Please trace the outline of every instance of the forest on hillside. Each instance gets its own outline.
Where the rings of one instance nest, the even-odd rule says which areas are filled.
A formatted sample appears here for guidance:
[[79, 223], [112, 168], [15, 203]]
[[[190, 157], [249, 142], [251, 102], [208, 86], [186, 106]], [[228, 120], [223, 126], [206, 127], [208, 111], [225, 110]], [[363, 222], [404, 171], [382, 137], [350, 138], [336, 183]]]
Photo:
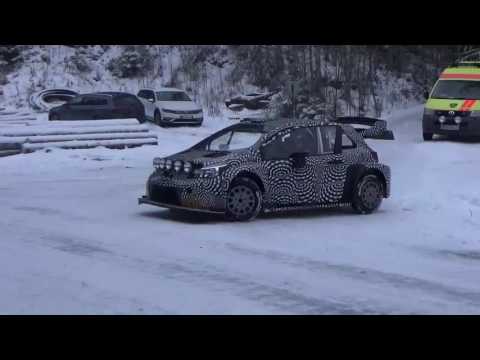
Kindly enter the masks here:
[[[209, 113], [217, 115], [226, 97], [254, 89], [262, 92], [281, 88], [280, 107], [282, 112], [290, 114], [294, 103], [298, 114], [325, 112], [329, 114], [374, 114], [380, 116], [387, 106], [392, 107], [403, 101], [421, 100], [424, 89], [431, 87], [442, 69], [456, 59], [462, 52], [472, 49], [472, 45], [427, 46], [417, 45], [174, 45], [86, 45], [77, 46], [5, 45], [0, 47], [0, 88], [10, 89], [7, 95], [18, 98], [18, 104], [32, 92], [50, 86], [76, 87], [86, 91], [91, 91], [101, 87], [111, 89], [118, 88], [133, 92], [140, 86], [172, 86], [185, 88], [206, 107]], [[53, 76], [55, 69], [65, 77]]]

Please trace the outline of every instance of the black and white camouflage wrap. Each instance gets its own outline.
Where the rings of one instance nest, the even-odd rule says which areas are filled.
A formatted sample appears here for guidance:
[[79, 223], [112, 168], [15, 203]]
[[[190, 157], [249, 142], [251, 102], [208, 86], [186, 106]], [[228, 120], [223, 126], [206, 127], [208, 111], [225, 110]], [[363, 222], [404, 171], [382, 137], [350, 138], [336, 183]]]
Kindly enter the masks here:
[[[346, 206], [351, 204], [351, 178], [370, 171], [378, 174], [385, 182], [385, 197], [390, 196], [390, 167], [378, 163], [364, 139], [352, 126], [340, 123], [328, 123], [340, 126], [343, 130], [356, 144], [355, 148], [343, 150], [342, 154], [333, 154], [308, 156], [304, 168], [293, 168], [293, 160], [280, 160], [268, 161], [262, 160], [260, 147], [270, 142], [277, 136], [281, 136], [299, 127], [321, 126], [327, 124], [312, 120], [300, 123], [294, 122], [283, 124], [278, 128], [274, 128], [263, 135], [257, 145], [243, 151], [235, 152], [216, 158], [201, 157], [192, 161], [195, 165], [204, 167], [225, 165], [217, 177], [199, 178], [176, 174], [175, 171], [158, 170], [151, 175], [147, 187], [150, 195], [157, 189], [174, 189], [178, 195], [179, 206], [200, 209], [224, 211], [225, 201], [230, 184], [238, 176], [250, 176], [260, 183], [263, 193], [263, 210], [267, 212], [303, 208]], [[333, 165], [329, 164], [333, 160], [341, 160], [341, 163]]]

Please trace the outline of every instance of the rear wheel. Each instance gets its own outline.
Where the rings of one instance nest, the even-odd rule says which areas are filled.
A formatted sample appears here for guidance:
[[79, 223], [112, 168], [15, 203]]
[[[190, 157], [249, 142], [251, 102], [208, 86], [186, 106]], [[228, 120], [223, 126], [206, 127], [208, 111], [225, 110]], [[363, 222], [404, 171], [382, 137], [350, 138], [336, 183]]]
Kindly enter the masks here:
[[425, 133], [424, 131], [423, 136], [424, 141], [431, 141], [433, 138], [433, 134], [431, 133]]
[[384, 189], [383, 182], [376, 175], [370, 174], [363, 177], [359, 180], [355, 186], [355, 190], [353, 196], [352, 206], [354, 210], [361, 214], [369, 214], [378, 209], [382, 202], [384, 194]]
[[254, 219], [260, 212], [262, 205], [262, 193], [260, 188], [256, 182], [249, 178], [245, 177], [242, 177], [234, 180], [227, 194], [226, 205], [226, 218], [235, 221], [248, 221]]

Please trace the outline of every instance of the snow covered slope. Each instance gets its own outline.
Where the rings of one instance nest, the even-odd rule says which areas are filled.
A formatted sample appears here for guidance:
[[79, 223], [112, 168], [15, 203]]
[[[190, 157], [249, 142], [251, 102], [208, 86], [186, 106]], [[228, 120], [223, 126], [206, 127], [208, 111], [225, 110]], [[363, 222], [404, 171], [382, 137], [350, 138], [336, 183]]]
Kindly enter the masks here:
[[392, 197], [386, 200], [378, 212], [367, 216], [358, 216], [348, 209], [269, 215], [265, 215], [250, 223], [228, 223], [215, 216], [195, 214], [181, 214], [137, 204], [136, 199], [143, 194], [147, 177], [152, 170], [152, 158], [181, 150], [227, 123], [220, 119], [206, 119], [205, 127], [162, 129], [150, 125], [158, 134], [159, 145], [126, 150], [57, 150], [0, 158], [0, 295], [0, 313], [16, 314], [39, 313], [121, 314], [126, 313], [171, 314], [400, 314], [418, 313], [437, 314], [457, 313], [480, 314], [480, 201], [478, 156], [480, 143], [441, 140], [427, 143], [421, 140], [421, 106], [392, 114], [388, 122], [396, 136], [396, 141], [370, 141], [382, 161], [392, 166]]

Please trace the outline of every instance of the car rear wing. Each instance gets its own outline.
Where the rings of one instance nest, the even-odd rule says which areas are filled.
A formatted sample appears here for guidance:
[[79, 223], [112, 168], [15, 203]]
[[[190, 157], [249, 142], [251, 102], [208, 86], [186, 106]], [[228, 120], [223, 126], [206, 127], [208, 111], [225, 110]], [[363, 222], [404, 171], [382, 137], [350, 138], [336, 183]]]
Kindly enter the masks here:
[[[358, 133], [360, 133], [364, 138], [369, 139], [394, 140], [394, 136], [392, 131], [387, 129], [387, 122], [384, 120], [374, 118], [362, 117], [338, 117], [335, 121], [336, 123], [352, 125]], [[356, 127], [353, 125], [360, 125], [364, 127]]]

